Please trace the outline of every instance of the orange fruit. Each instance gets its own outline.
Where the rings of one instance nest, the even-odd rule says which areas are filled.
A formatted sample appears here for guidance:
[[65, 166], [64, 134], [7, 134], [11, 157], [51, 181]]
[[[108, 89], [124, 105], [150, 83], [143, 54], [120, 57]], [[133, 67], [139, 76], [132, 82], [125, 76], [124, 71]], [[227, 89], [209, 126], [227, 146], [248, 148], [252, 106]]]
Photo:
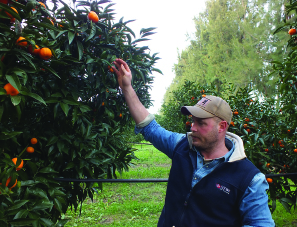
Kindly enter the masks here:
[[[20, 164], [16, 169], [17, 171], [22, 169], [24, 163], [22, 159]], [[13, 158], [12, 160], [15, 165], [16, 165], [17, 161], [17, 158]]]
[[40, 2], [37, 3], [41, 4], [46, 10], [46, 7], [44, 3]]
[[249, 129], [246, 130], [249, 134], [251, 130]]
[[108, 66], [109, 71], [113, 73], [114, 71], [112, 67]]
[[19, 94], [19, 91], [15, 88], [9, 83], [7, 83], [4, 87], [4, 88], [6, 91], [7, 95], [15, 96]]
[[[6, 186], [7, 188], [11, 180], [11, 177], [9, 177], [6, 182]], [[8, 189], [12, 190], [11, 189], [16, 186], [17, 182], [17, 179], [14, 184]]]
[[246, 124], [245, 124], [243, 125], [245, 129], [248, 125]]
[[294, 149], [294, 152], [297, 153], [297, 149]]
[[[11, 13], [5, 12], [7, 15], [8, 16], [12, 19], [16, 19], [10, 14]], [[13, 7], [10, 8], [12, 9], [17, 13], [19, 12]], [[14, 22], [14, 21], [13, 20], [13, 22]]]
[[34, 55], [38, 55], [40, 51], [40, 49], [38, 45], [35, 45], [35, 49], [33, 50], [31, 49], [33, 49], [32, 45], [29, 45], [28, 48], [29, 53], [33, 54]]
[[97, 23], [99, 21], [99, 17], [98, 16], [94, 11], [90, 11], [88, 15], [88, 19], [94, 22], [95, 23]]
[[21, 46], [27, 46], [28, 43], [25, 41], [22, 40], [27, 40], [23, 37], [19, 37], [16, 42], [16, 45]]
[[36, 144], [38, 142], [37, 138], [33, 138], [30, 140], [31, 144]]
[[27, 147], [26, 151], [29, 153], [34, 153], [34, 148], [32, 147]]
[[266, 167], [269, 167], [270, 165], [270, 163], [268, 163], [267, 162]]
[[191, 124], [188, 120], [186, 123], [186, 126], [192, 125]]
[[191, 100], [194, 100], [195, 98], [196, 97], [191, 97]]
[[232, 122], [231, 120], [230, 125], [234, 126], [235, 125], [233, 121]]
[[270, 150], [267, 148], [266, 147], [265, 152], [268, 152]]
[[206, 97], [205, 93], [204, 95], [203, 93], [202, 97]]
[[106, 105], [104, 104], [106, 103], [102, 102], [102, 106]]
[[274, 181], [270, 178], [266, 178], [266, 179], [268, 183], [272, 183]]
[[52, 53], [50, 49], [45, 47], [40, 50], [39, 55], [43, 60], [47, 60], [51, 58], [52, 57]]
[[289, 30], [288, 33], [289, 35], [293, 35], [296, 34], [296, 30], [297, 29], [293, 28]]
[[238, 111], [236, 111], [232, 114], [237, 115], [239, 114]]
[[280, 140], [279, 139], [278, 144], [282, 144], [283, 140]]
[[285, 147], [285, 145], [284, 144], [280, 144], [280, 147]]
[[249, 118], [245, 118], [245, 121], [249, 122], [251, 120]]
[[122, 113], [120, 113], [119, 115], [120, 119], [122, 117]]

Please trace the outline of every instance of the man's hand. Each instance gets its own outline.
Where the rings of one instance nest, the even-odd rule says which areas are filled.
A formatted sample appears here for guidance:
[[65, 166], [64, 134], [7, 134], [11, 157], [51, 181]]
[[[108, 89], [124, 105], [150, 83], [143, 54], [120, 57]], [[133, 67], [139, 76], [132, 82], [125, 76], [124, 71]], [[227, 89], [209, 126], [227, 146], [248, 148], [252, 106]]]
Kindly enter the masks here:
[[117, 59], [112, 63], [114, 63], [116, 67], [112, 67], [117, 76], [119, 85], [120, 86], [122, 90], [124, 90], [130, 87], [131, 87], [131, 85], [132, 75], [130, 70], [129, 67], [126, 62], [121, 59]]
[[120, 86], [122, 90], [129, 108], [131, 114], [136, 124], [138, 124], [144, 120], [149, 114], [149, 113], [140, 101], [131, 84], [132, 76], [130, 69], [126, 62], [121, 59], [117, 59], [112, 63], [116, 64], [112, 68], [116, 74], [118, 79], [119, 86]]

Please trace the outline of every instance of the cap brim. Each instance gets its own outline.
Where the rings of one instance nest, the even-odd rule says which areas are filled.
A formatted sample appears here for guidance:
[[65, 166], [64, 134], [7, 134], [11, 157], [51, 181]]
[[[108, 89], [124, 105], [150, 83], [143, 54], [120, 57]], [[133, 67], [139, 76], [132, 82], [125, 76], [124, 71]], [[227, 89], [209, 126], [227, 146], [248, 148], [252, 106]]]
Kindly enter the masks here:
[[183, 106], [181, 109], [181, 113], [185, 115], [192, 115], [198, 118], [212, 118], [216, 116], [198, 107], [194, 106]]

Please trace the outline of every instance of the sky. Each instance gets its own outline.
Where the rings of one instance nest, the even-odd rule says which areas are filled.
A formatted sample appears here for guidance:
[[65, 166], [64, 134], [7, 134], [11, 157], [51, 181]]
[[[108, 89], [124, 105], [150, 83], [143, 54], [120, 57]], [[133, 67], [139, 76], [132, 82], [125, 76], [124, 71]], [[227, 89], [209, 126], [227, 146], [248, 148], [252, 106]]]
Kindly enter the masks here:
[[205, 0], [186, 0], [182, 1], [170, 0], [152, 0], [148, 1], [138, 0], [114, 0], [115, 5], [110, 8], [114, 9], [116, 21], [123, 17], [123, 21], [134, 20], [136, 21], [127, 24], [134, 32], [138, 39], [141, 28], [156, 27], [154, 35], [148, 36], [151, 40], [138, 43], [138, 46], [149, 46], [151, 54], [158, 53], [158, 57], [162, 58], [153, 66], [163, 71], [163, 75], [156, 72], [152, 73], [155, 78], [152, 89], [150, 92], [153, 103], [154, 106], [149, 108], [149, 112], [153, 114], [157, 114], [161, 107], [166, 90], [170, 85], [174, 77], [173, 67], [178, 61], [178, 53], [181, 53], [190, 43], [188, 36], [194, 37], [195, 27], [193, 19], [205, 10]]

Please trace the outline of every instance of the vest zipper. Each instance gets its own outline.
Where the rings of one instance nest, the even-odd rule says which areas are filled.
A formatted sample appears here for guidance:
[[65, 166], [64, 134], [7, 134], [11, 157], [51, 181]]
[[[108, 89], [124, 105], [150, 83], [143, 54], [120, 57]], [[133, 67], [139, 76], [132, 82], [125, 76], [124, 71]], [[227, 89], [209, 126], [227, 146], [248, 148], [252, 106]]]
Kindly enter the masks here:
[[184, 218], [184, 216], [185, 210], [188, 204], [188, 201], [192, 191], [192, 188], [187, 195], [184, 203], [183, 211], [180, 218], [179, 225], [177, 226], [182, 226], [182, 222]]

